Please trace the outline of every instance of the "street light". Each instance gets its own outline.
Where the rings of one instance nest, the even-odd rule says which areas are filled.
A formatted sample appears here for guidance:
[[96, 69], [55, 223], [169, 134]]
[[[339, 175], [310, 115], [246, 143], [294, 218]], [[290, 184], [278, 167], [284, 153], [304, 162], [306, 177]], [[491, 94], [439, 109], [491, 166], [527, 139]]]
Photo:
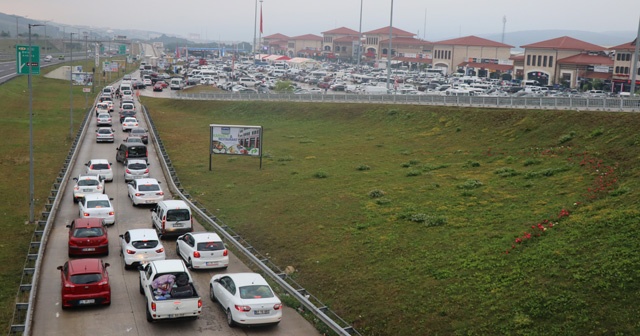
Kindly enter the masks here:
[[30, 161], [29, 170], [29, 210], [30, 208], [29, 217], [29, 223], [34, 223], [34, 208], [35, 204], [34, 187], [34, 169], [33, 146], [33, 123], [32, 100], [32, 84], [31, 77], [33, 61], [32, 56], [31, 29], [32, 27], [43, 26], [42, 24], [28, 24], [28, 47], [29, 53], [28, 76], [28, 81], [29, 101], [28, 105], [29, 111], [29, 163]]
[[391, 68], [391, 59], [392, 37], [392, 30], [393, 24], [392, 26], [393, 18], [393, 0], [391, 0], [390, 22], [389, 37], [389, 45], [387, 53], [387, 89], [390, 89], [389, 84], [390, 86]]
[[73, 71], [73, 35], [76, 33], [71, 32], [70, 35], [70, 131], [69, 136], [71, 140], [73, 137], [73, 75], [72, 77]]
[[359, 31], [358, 45], [357, 58], [357, 68], [356, 68], [358, 72], [360, 71], [360, 67], [362, 47], [362, 18], [363, 0], [361, 0], [360, 12]]

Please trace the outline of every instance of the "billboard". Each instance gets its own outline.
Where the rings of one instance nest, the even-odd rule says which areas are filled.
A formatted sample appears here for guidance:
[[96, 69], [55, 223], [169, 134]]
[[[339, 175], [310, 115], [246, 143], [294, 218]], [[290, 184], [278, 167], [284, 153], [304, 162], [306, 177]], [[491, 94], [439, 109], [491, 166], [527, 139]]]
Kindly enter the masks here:
[[210, 154], [243, 155], [261, 157], [262, 150], [262, 126], [225, 125], [210, 124]]

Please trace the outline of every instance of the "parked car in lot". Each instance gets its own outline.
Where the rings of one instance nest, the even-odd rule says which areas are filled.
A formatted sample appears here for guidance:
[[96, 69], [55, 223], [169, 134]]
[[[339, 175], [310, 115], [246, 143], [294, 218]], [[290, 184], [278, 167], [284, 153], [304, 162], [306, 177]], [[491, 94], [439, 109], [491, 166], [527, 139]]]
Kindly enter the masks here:
[[115, 138], [114, 131], [112, 128], [108, 127], [101, 127], [96, 130], [96, 142], [109, 142], [113, 143]]
[[143, 143], [146, 144], [148, 143], [148, 139], [149, 135], [147, 130], [142, 128], [132, 128], [130, 132], [130, 136], [136, 136], [141, 138]]
[[227, 268], [229, 264], [228, 250], [218, 234], [211, 232], [200, 232], [198, 233], [188, 233], [178, 237], [176, 241], [176, 252], [186, 263], [187, 267], [194, 269]]
[[272, 325], [277, 324], [281, 321], [283, 306], [280, 300], [263, 277], [259, 274], [255, 273], [223, 273], [214, 275], [210, 281], [210, 299], [214, 302], [218, 302], [224, 311], [227, 317], [227, 324], [230, 326], [241, 325]]
[[64, 265], [56, 267], [61, 272], [61, 305], [63, 309], [77, 306], [98, 305], [111, 305], [111, 291], [107, 269], [111, 265], [104, 263], [101, 259], [91, 258], [86, 259], [81, 259], [69, 260]]
[[65, 226], [69, 229], [68, 248], [68, 253], [69, 257], [91, 255], [109, 255], [108, 234], [102, 219], [96, 218], [80, 218], [73, 220], [70, 225]]
[[81, 175], [78, 177], [72, 179], [76, 182], [73, 188], [73, 202], [76, 203], [87, 194], [105, 194], [104, 179], [96, 175]]
[[111, 202], [112, 198], [105, 194], [87, 194], [79, 200], [79, 218], [101, 218], [107, 226], [115, 224], [115, 211]]
[[109, 182], [113, 181], [113, 171], [110, 163], [105, 159], [93, 159], [84, 165], [86, 166], [85, 170], [85, 174], [90, 175], [94, 175], [99, 176], [105, 180], [105, 181]]
[[134, 117], [125, 117], [122, 123], [122, 131], [125, 132], [126, 132], [134, 128], [136, 128], [140, 125], [139, 124], [138, 120]]
[[154, 229], [132, 229], [127, 231], [123, 234], [119, 235], [120, 239], [121, 253], [123, 257], [124, 267], [126, 269], [139, 265], [145, 262], [149, 262], [159, 260], [165, 260], [166, 256], [164, 248]]
[[142, 178], [138, 179], [134, 179], [128, 183], [128, 194], [134, 207], [141, 204], [156, 204], [164, 198], [164, 193], [160, 185], [160, 182], [153, 178]]

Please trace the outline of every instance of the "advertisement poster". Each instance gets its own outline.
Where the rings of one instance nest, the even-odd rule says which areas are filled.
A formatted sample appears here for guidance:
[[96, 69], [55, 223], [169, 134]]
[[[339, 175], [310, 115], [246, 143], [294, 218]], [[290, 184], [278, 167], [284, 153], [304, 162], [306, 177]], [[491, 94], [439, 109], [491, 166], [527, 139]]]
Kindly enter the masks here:
[[260, 156], [262, 143], [262, 126], [218, 125], [210, 124], [211, 134], [211, 154], [243, 155], [252, 156]]

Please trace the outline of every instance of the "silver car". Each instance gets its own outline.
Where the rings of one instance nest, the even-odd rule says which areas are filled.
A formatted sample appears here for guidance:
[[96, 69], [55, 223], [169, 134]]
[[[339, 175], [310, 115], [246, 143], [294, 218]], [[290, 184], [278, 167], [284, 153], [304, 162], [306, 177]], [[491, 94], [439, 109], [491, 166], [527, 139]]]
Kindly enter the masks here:
[[127, 182], [131, 181], [135, 179], [144, 178], [148, 178], [150, 175], [148, 166], [150, 165], [144, 160], [135, 159], [127, 160], [127, 164], [125, 168], [124, 177], [125, 181]]

